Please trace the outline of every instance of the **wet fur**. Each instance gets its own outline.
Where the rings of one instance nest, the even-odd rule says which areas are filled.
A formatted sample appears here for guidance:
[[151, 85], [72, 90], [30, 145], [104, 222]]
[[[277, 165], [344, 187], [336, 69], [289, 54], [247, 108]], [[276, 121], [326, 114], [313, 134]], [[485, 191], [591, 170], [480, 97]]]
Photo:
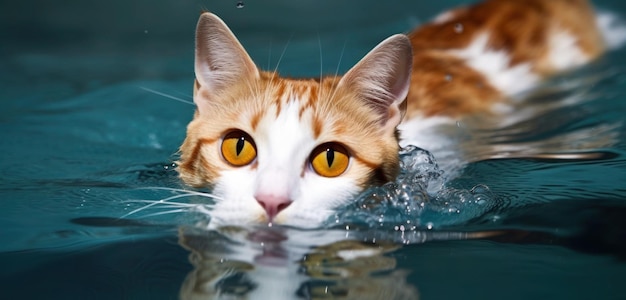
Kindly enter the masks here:
[[[606, 51], [606, 39], [597, 24], [597, 16], [585, 0], [489, 0], [473, 6], [458, 8], [443, 14], [405, 36], [396, 35], [383, 42], [344, 76], [331, 76], [318, 79], [281, 78], [277, 73], [258, 70], [243, 48], [221, 20], [208, 13], [203, 14], [198, 24], [194, 100], [198, 108], [180, 150], [179, 170], [181, 179], [190, 186], [211, 188], [214, 194], [227, 199], [215, 201], [212, 216], [215, 224], [250, 224], [271, 222], [302, 227], [315, 227], [367, 186], [392, 180], [398, 172], [398, 144], [415, 144], [426, 149], [450, 146], [444, 138], [432, 139], [423, 129], [442, 123], [453, 124], [456, 119], [475, 114], [498, 114], [498, 105], [512, 101], [522, 92], [535, 87], [547, 77], [579, 66], [596, 58]], [[346, 145], [352, 157], [351, 164], [345, 174], [335, 178], [317, 178], [307, 166], [309, 153], [315, 146], [328, 141], [336, 141]], [[241, 129], [257, 140], [259, 157], [251, 165], [236, 169], [222, 159], [219, 149], [222, 137], [231, 129]], [[253, 198], [259, 190], [286, 194], [293, 203], [272, 221]], [[288, 120], [297, 113], [298, 123]], [[276, 163], [278, 170], [267, 165]], [[290, 131], [292, 125], [300, 129]], [[400, 125], [400, 114], [405, 117]]]
[[[262, 119], [267, 118], [276, 118], [283, 108], [292, 99], [306, 99], [306, 103], [299, 103], [299, 116], [309, 121], [312, 135], [315, 139], [332, 141], [335, 136], [342, 136], [341, 141], [351, 149], [353, 157], [359, 163], [355, 173], [365, 172], [372, 176], [359, 176], [355, 178], [361, 188], [373, 183], [387, 182], [393, 179], [398, 171], [397, 151], [398, 145], [394, 138], [380, 139], [379, 130], [379, 117], [371, 112], [371, 108], [363, 105], [358, 101], [352, 101], [358, 97], [343, 89], [337, 89], [338, 77], [326, 77], [321, 80], [281, 78], [275, 73], [263, 72], [258, 80], [233, 86], [209, 103], [207, 108], [212, 114], [211, 122], [205, 122], [196, 114], [197, 122], [192, 122], [188, 129], [188, 137], [181, 148], [181, 178], [187, 183], [196, 187], [204, 187], [215, 180], [221, 172], [231, 167], [221, 161], [219, 151], [200, 152], [207, 148], [215, 150], [225, 129], [237, 128], [250, 132], [256, 132]], [[207, 90], [196, 89], [196, 98], [210, 98]], [[256, 168], [259, 164], [255, 162], [251, 168]], [[230, 124], [226, 128], [221, 124]]]
[[[409, 34], [414, 52], [411, 85], [407, 103], [407, 117], [424, 116], [446, 116], [459, 117], [473, 113], [489, 111], [495, 103], [503, 101], [521, 91], [534, 87], [545, 77], [579, 66], [596, 58], [605, 51], [605, 43], [599, 28], [595, 26], [596, 18], [594, 11], [586, 0], [490, 0], [471, 6], [454, 9], [441, 15], [432, 22], [418, 28]], [[482, 35], [487, 37], [485, 51], [475, 54], [482, 56], [488, 51], [502, 60], [480, 61], [480, 65], [472, 66], [480, 58], [461, 54], [459, 50], [466, 49]], [[516, 69], [521, 69], [510, 83], [495, 83], [498, 79], [492, 78], [483, 70], [490, 65], [499, 69], [498, 76]], [[557, 47], [557, 35], [572, 38], [571, 43], [562, 48]], [[554, 55], [567, 56], [567, 51], [577, 54], [568, 59], [556, 60]]]

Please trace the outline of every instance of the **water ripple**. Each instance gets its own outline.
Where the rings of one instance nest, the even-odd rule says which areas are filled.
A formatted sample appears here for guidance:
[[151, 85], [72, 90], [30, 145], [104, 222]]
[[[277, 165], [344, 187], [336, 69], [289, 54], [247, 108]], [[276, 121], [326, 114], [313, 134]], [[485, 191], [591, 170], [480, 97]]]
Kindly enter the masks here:
[[336, 214], [333, 224], [348, 224], [352, 223], [361, 224], [371, 228], [407, 231], [430, 229], [447, 225], [463, 223], [482, 215], [498, 206], [500, 201], [490, 190], [488, 186], [480, 184], [468, 189], [450, 187], [445, 184], [445, 177], [443, 171], [439, 169], [435, 159], [430, 152], [414, 146], [408, 146], [400, 151], [401, 173], [395, 181], [379, 187], [372, 188], [361, 194], [356, 201]]

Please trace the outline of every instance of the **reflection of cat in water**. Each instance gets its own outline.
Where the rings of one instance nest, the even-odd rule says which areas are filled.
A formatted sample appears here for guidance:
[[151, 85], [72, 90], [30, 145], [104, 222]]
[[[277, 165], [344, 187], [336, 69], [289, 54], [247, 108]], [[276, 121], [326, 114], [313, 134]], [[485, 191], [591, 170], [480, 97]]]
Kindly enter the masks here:
[[[346, 236], [344, 231], [305, 232], [301, 231], [291, 235], [285, 229], [267, 228], [255, 230], [247, 230], [232, 227], [208, 233], [201, 230], [180, 230], [180, 244], [191, 252], [190, 260], [195, 269], [187, 276], [181, 290], [181, 299], [292, 299], [296, 298], [309, 299], [417, 299], [417, 290], [406, 282], [406, 271], [396, 269], [396, 262], [394, 258], [382, 255], [399, 247], [383, 243], [373, 244], [363, 243], [352, 240], [340, 240]], [[341, 241], [310, 250], [308, 246], [316, 242], [326, 242], [333, 239]]]
[[[344, 75], [307, 79], [281, 78], [277, 73], [259, 70], [230, 30], [216, 15], [203, 13], [197, 25], [196, 42], [194, 101], [198, 109], [187, 130], [187, 136], [180, 150], [179, 173], [184, 182], [192, 186], [210, 188], [215, 201], [211, 206], [211, 227], [270, 223], [300, 227], [316, 227], [367, 187], [393, 180], [399, 169], [398, 155], [399, 145], [413, 144], [434, 152], [440, 163], [437, 150], [443, 147], [458, 150], [454, 144], [446, 143], [446, 137], [428, 135], [429, 126], [451, 124], [468, 115], [479, 115], [486, 121], [492, 121], [508, 109], [520, 93], [536, 87], [548, 76], [582, 65], [598, 57], [624, 36], [610, 33], [612, 19], [594, 12], [585, 0], [489, 0], [475, 5], [451, 10], [406, 35], [394, 35], [383, 41]], [[473, 160], [512, 155], [510, 150], [468, 158]]]
[[[371, 244], [347, 240], [345, 231], [300, 231], [290, 235], [291, 229], [276, 226], [258, 229], [255, 225], [266, 223], [302, 227], [316, 227], [368, 186], [392, 181], [399, 170], [398, 147], [412, 144], [436, 152], [441, 148], [455, 146], [427, 132], [431, 126], [451, 124], [468, 115], [477, 115], [492, 121], [509, 109], [521, 93], [538, 86], [545, 78], [591, 61], [624, 38], [624, 34], [609, 33], [611, 19], [595, 13], [585, 0], [488, 0], [482, 3], [449, 11], [407, 35], [395, 35], [382, 42], [344, 75], [307, 79], [294, 79], [259, 70], [230, 30], [216, 15], [203, 13], [197, 25], [194, 99], [197, 110], [181, 149], [179, 172], [184, 182], [192, 186], [210, 188], [215, 202], [211, 207], [210, 232], [186, 228], [180, 232], [180, 243], [191, 252], [190, 259], [194, 267], [181, 288], [181, 299], [228, 298], [267, 299], [319, 298], [348, 299], [417, 299], [417, 289], [407, 282], [404, 271], [397, 269], [394, 258], [384, 255], [397, 247], [381, 243]], [[460, 161], [502, 157], [508, 154], [491, 152], [486, 155]], [[472, 238], [488, 236], [477, 233], [456, 238]]]

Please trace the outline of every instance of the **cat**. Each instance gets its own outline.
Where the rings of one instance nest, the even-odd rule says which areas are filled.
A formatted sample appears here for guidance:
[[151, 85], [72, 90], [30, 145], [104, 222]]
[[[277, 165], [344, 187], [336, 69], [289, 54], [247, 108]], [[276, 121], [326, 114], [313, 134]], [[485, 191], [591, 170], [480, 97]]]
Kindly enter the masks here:
[[196, 32], [194, 102], [198, 106], [180, 150], [178, 169], [182, 181], [193, 187], [209, 188], [216, 202], [211, 207], [209, 226], [275, 224], [306, 228], [317, 227], [367, 187], [392, 181], [399, 171], [398, 152], [401, 146], [412, 144], [426, 149], [455, 148], [440, 137], [433, 139], [424, 129], [437, 124], [453, 124], [460, 118], [471, 115], [497, 116], [523, 92], [534, 89], [546, 78], [580, 66], [596, 59], [623, 39], [623, 34], [610, 34], [611, 21], [596, 13], [586, 0], [488, 0], [477, 4], [448, 11], [406, 35], [397, 34], [385, 39], [342, 76], [302, 79], [282, 77], [276, 72], [260, 70], [225, 23], [216, 15], [206, 12], [200, 16]]

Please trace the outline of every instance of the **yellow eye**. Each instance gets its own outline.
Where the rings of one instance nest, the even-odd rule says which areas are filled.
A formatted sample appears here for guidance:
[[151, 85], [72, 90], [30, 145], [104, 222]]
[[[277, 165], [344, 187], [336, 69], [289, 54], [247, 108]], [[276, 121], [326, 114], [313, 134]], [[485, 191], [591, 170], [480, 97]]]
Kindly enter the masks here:
[[221, 147], [222, 156], [226, 161], [234, 166], [243, 166], [252, 162], [256, 157], [256, 146], [252, 138], [244, 132], [239, 130], [235, 130], [227, 134], [223, 139]]
[[345, 147], [337, 143], [325, 143], [314, 149], [311, 155], [310, 162], [313, 169], [319, 175], [326, 177], [336, 177], [344, 173], [348, 167], [350, 158], [348, 152]]

